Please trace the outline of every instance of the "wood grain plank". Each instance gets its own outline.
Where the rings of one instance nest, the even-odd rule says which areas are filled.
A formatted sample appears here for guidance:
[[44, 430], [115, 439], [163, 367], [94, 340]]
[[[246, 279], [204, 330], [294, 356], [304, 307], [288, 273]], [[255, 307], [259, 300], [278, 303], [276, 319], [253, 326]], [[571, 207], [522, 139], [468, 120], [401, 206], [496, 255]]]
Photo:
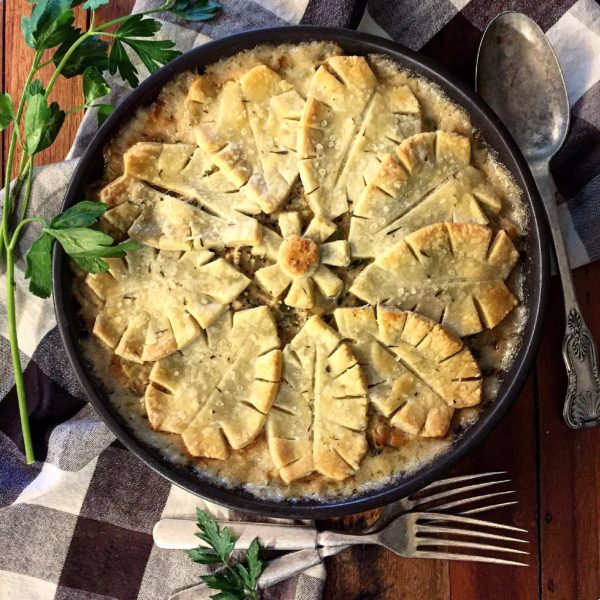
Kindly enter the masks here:
[[447, 600], [450, 596], [450, 580], [447, 562], [403, 559], [386, 550], [369, 546], [357, 546], [352, 549], [326, 560], [327, 576], [323, 600], [398, 600], [402, 599]]
[[[22, 15], [29, 14], [32, 5], [25, 0], [14, 0], [4, 4], [6, 21], [5, 36], [7, 63], [5, 73], [6, 80], [5, 87], [17, 102], [24, 85], [34, 53], [32, 49], [27, 46], [22, 35], [20, 21]], [[66, 117], [65, 123], [54, 144], [36, 157], [36, 164], [45, 164], [62, 160], [68, 152], [74, 136], [82, 117], [81, 110]], [[80, 76], [68, 80], [63, 78], [56, 85], [51, 95], [51, 100], [56, 101], [63, 110], [67, 110], [82, 103], [82, 98]], [[85, 13], [77, 8], [75, 25], [81, 28], [85, 27]], [[40, 77], [45, 84], [52, 73], [52, 66], [47, 66], [40, 71]], [[51, 58], [51, 52], [43, 59]]]
[[526, 529], [528, 533], [524, 537], [529, 543], [525, 550], [531, 553], [525, 560], [529, 567], [515, 567], [456, 562], [450, 564], [451, 600], [477, 599], [494, 600], [521, 599], [526, 600], [538, 598], [539, 592], [538, 504], [536, 456], [537, 452], [536, 425], [536, 392], [533, 372], [518, 399], [505, 417], [489, 437], [458, 466], [456, 472], [462, 474], [503, 470], [512, 481], [511, 489], [516, 490], [517, 506], [498, 510], [480, 516]]
[[[600, 568], [599, 559], [600, 537], [600, 504], [598, 496], [600, 481], [600, 428], [574, 432], [563, 423], [562, 414], [566, 382], [565, 370], [561, 355], [561, 347], [564, 331], [564, 320], [559, 281], [555, 277], [552, 284], [547, 329], [538, 360], [540, 404], [539, 436], [540, 440], [541, 529], [542, 559], [542, 598], [550, 600], [600, 599]], [[600, 339], [600, 305], [597, 300], [600, 293], [600, 264], [596, 263], [578, 270], [574, 274], [583, 313], [590, 328], [596, 339]]]
[[120, 0], [117, 2], [111, 2], [107, 5], [102, 7], [96, 11], [96, 17], [97, 23], [103, 23], [130, 13], [132, 10], [136, 0]]

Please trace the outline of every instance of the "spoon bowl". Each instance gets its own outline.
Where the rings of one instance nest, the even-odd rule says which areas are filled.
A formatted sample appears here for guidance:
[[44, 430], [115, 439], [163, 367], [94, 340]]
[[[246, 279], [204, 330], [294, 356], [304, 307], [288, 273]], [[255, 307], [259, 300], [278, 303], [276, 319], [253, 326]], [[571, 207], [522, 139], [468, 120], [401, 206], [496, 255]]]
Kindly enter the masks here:
[[566, 87], [558, 61], [552, 47], [540, 27], [531, 19], [522, 13], [506, 12], [494, 19], [485, 31], [479, 50], [476, 75], [476, 90], [486, 102], [503, 121], [517, 142], [528, 162], [548, 162], [563, 144], [569, 128], [569, 102]]

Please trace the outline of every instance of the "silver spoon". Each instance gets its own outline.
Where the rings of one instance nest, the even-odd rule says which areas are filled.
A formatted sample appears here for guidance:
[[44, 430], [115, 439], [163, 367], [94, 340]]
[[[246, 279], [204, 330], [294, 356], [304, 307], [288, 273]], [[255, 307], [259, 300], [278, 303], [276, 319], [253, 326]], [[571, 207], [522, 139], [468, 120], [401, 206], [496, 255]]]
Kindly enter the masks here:
[[570, 112], [566, 87], [558, 61], [546, 36], [533, 20], [521, 13], [507, 12], [495, 18], [486, 29], [479, 48], [476, 73], [476, 89], [481, 96], [504, 122], [526, 158], [543, 200], [553, 237], [559, 271], [562, 281], [567, 324], [563, 347], [563, 354], [568, 376], [568, 384], [563, 413], [564, 421], [572, 428], [591, 427], [600, 424], [600, 377], [597, 348], [578, 306], [563, 236], [560, 228], [556, 197], [557, 190], [549, 169], [549, 162], [561, 147], [568, 133]]

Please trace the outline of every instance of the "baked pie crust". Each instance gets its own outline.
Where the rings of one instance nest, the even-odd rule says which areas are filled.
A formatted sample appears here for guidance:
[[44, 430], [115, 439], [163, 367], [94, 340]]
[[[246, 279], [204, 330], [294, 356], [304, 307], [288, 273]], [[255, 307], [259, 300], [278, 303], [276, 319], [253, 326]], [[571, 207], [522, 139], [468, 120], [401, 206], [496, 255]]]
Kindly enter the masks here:
[[[467, 222], [486, 225], [490, 222], [486, 212], [496, 216], [502, 208], [501, 199], [483, 172], [470, 165], [463, 168], [444, 180], [444, 173], [437, 173], [443, 160], [438, 159], [433, 170], [432, 188], [427, 184], [419, 183], [420, 175], [418, 171], [409, 175], [394, 157], [390, 156], [384, 160], [380, 168], [355, 205], [348, 238], [354, 257], [375, 257], [408, 234], [432, 223], [455, 222]], [[443, 180], [437, 187], [435, 181]]]
[[266, 432], [271, 457], [282, 479], [287, 483], [316, 471], [327, 477], [338, 480], [345, 479], [359, 468], [361, 460], [367, 449], [365, 430], [367, 423], [367, 388], [362, 370], [350, 347], [337, 332], [327, 325], [318, 316], [312, 316], [283, 351], [283, 372], [280, 390], [268, 418]]
[[221, 88], [200, 77], [190, 91], [190, 99], [201, 104], [207, 115], [195, 129], [197, 144], [210, 156], [212, 161], [232, 183], [240, 188], [245, 186], [249, 195], [266, 214], [276, 209], [285, 201], [298, 175], [298, 164], [296, 152], [296, 130], [305, 102], [292, 85], [266, 66], [262, 65], [253, 68], [236, 81], [228, 81]]
[[106, 259], [111, 268], [105, 273], [88, 274], [85, 280], [88, 287], [98, 298], [101, 303], [92, 332], [120, 357], [139, 363], [158, 360], [185, 346], [199, 336], [202, 329], [212, 323], [249, 284], [250, 280], [221, 257], [213, 261], [213, 254], [206, 250], [192, 250], [185, 252], [156, 250], [148, 246], [127, 254], [126, 259]]
[[100, 199], [109, 206], [103, 217], [103, 221], [122, 233], [141, 243], [155, 248], [167, 250], [189, 250], [195, 248], [223, 248], [227, 246], [251, 246], [260, 243], [262, 239], [262, 231], [260, 226], [254, 219], [234, 214], [234, 219], [211, 214], [178, 198], [159, 192], [142, 181], [129, 175], [124, 175], [107, 185], [101, 192]]
[[[185, 451], [212, 474], [235, 483], [255, 483], [287, 495], [352, 492], [411, 467], [410, 456], [424, 460], [452, 442], [451, 431], [466, 413], [490, 397], [488, 358], [479, 350], [504, 331], [498, 325], [518, 303], [511, 273], [519, 258], [510, 224], [515, 202], [499, 182], [498, 171], [457, 107], [423, 89], [426, 83], [377, 57], [344, 56], [334, 44], [309, 44], [296, 47], [255, 49], [178, 78], [108, 149], [110, 182], [98, 194], [107, 207], [100, 227], [144, 245], [122, 259], [108, 259], [108, 272], [86, 275], [81, 293], [84, 317], [94, 321], [93, 333], [107, 347], [106, 356], [145, 397], [128, 404], [143, 407], [142, 422]], [[435, 116], [444, 101], [449, 111], [443, 119]], [[171, 130], [159, 136], [155, 131], [171, 122]]]
[[298, 151], [300, 162], [300, 173], [308, 204], [317, 217], [332, 219], [348, 211], [349, 205], [357, 200], [361, 192], [378, 168], [380, 157], [391, 151], [403, 139], [421, 131], [421, 119], [418, 101], [408, 86], [379, 80], [364, 57], [350, 56], [335, 56], [326, 60], [319, 68], [312, 79], [298, 130]]
[[494, 328], [517, 305], [518, 300], [506, 286], [505, 281], [519, 258], [518, 252], [507, 234], [501, 229], [495, 236], [491, 228], [482, 225], [466, 223], [442, 223], [428, 226], [410, 234], [380, 255], [360, 273], [349, 291], [367, 303], [392, 302], [403, 308], [414, 310], [441, 323], [462, 337], [480, 332], [485, 328]]
[[255, 274], [256, 281], [274, 298], [279, 298], [288, 289], [284, 302], [289, 306], [305, 309], [314, 308], [318, 302], [315, 286], [325, 298], [330, 298], [337, 296], [343, 288], [343, 281], [326, 266], [348, 267], [351, 261], [347, 240], [338, 240], [326, 243], [325, 240], [335, 231], [335, 227], [331, 222], [314, 217], [303, 233], [301, 216], [296, 212], [284, 212], [279, 217], [278, 222], [282, 237], [274, 233], [270, 234], [268, 255], [275, 258], [275, 264], [259, 269]]
[[235, 312], [227, 311], [208, 327], [205, 333], [180, 351], [154, 363], [150, 376], [150, 383], [145, 394], [145, 404], [150, 424], [155, 429], [180, 434], [191, 456], [225, 459], [229, 456], [230, 448], [237, 450], [250, 444], [261, 431], [278, 388], [281, 372], [281, 355], [279, 338], [273, 316], [266, 306]]
[[480, 369], [471, 353], [461, 340], [437, 323], [419, 314], [379, 304], [376, 313], [374, 307], [340, 308], [335, 310], [334, 315], [338, 330], [346, 338], [352, 340], [351, 345], [367, 377], [369, 400], [379, 412], [390, 419], [390, 424], [410, 434], [426, 437], [440, 437], [446, 435], [455, 408], [471, 407], [480, 403], [482, 398], [482, 382]]

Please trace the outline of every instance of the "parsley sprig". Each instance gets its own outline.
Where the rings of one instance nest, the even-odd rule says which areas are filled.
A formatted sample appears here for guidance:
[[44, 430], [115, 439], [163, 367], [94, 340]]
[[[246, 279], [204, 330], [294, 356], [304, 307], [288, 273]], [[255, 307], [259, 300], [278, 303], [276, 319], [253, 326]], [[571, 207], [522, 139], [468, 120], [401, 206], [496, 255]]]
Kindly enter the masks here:
[[[21, 18], [21, 27], [25, 41], [33, 52], [30, 69], [18, 100], [5, 91], [0, 94], [0, 131], [11, 127], [4, 176], [0, 233], [0, 258], [5, 253], [7, 323], [15, 383], [18, 399], [26, 458], [30, 464], [34, 459], [16, 325], [15, 278], [14, 270], [18, 240], [24, 228], [34, 222], [42, 223], [42, 234], [27, 253], [27, 273], [32, 293], [46, 299], [51, 293], [51, 251], [54, 243], [59, 243], [75, 262], [86, 271], [97, 272], [109, 268], [104, 258], [121, 256], [137, 247], [132, 241], [115, 245], [111, 237], [93, 228], [105, 207], [98, 203], [83, 201], [49, 222], [34, 216], [27, 216], [36, 156], [53, 143], [69, 115], [83, 109], [95, 109], [100, 124], [112, 113], [113, 105], [105, 99], [112, 91], [104, 73], [117, 74], [133, 88], [139, 83], [138, 60], [151, 73], [180, 54], [172, 41], [155, 38], [162, 25], [150, 15], [166, 11], [187, 21], [202, 21], [214, 17], [222, 6], [213, 0], [164, 0], [156, 8], [97, 24], [97, 10], [109, 4], [110, 0], [33, 0], [30, 14]], [[60, 77], [81, 77], [83, 103], [67, 109], [51, 99], [53, 88]], [[79, 6], [89, 13], [89, 27], [84, 30], [74, 27], [75, 16], [74, 9]], [[48, 64], [55, 68], [46, 84], [35, 76]], [[17, 176], [12, 187], [10, 180], [16, 165]], [[19, 213], [15, 215], [19, 195], [21, 200]]]
[[208, 587], [220, 591], [211, 597], [218, 600], [258, 600], [258, 593], [257, 589], [258, 579], [262, 571], [262, 563], [259, 557], [260, 545], [256, 537], [251, 543], [246, 554], [246, 563], [232, 561], [231, 556], [235, 547], [235, 539], [230, 528], [226, 527], [222, 528], [201, 509], [196, 509], [197, 525], [200, 531], [194, 535], [208, 544], [210, 548], [200, 547], [185, 551], [194, 562], [201, 564], [223, 564], [225, 568], [212, 574], [200, 576]]
[[105, 272], [110, 268], [104, 258], [125, 256], [127, 252], [139, 249], [141, 245], [131, 239], [115, 245], [112, 237], [101, 231], [89, 228], [97, 223], [98, 219], [106, 210], [106, 205], [95, 201], [82, 201], [68, 209], [50, 221], [33, 217], [29, 219], [41, 223], [43, 227], [41, 235], [32, 245], [26, 255], [27, 269], [24, 277], [30, 280], [30, 290], [39, 297], [48, 298], [51, 294], [51, 255], [53, 243], [58, 242], [77, 265], [89, 273]]

